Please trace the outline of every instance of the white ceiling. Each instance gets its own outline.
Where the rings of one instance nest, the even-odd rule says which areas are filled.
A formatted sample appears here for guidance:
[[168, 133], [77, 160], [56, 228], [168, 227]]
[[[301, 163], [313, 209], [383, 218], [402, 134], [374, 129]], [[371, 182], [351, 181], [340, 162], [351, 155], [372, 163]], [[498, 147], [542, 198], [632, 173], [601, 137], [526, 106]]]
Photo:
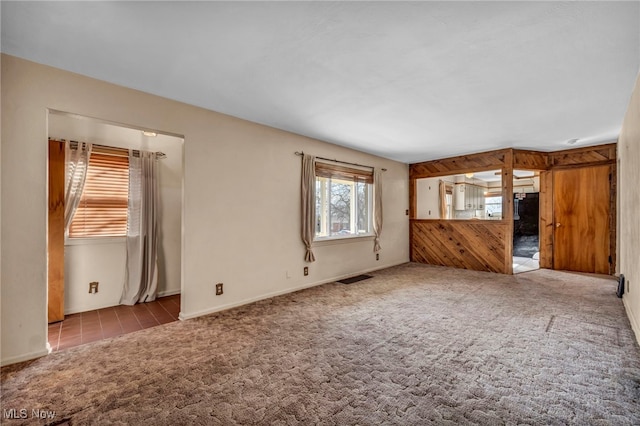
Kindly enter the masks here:
[[[129, 87], [407, 163], [509, 147], [550, 151], [616, 140], [640, 64], [640, 2], [170, 2], [2, 2], [2, 52]], [[574, 146], [565, 142], [574, 138], [580, 139]]]

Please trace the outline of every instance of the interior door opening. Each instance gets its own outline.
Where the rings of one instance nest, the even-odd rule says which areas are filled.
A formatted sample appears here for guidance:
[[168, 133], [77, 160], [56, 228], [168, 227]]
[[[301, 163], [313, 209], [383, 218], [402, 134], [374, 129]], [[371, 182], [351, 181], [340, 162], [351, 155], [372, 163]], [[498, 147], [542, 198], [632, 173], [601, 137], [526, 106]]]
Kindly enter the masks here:
[[[129, 127], [73, 114], [50, 111], [48, 118], [48, 135], [50, 140], [61, 140], [87, 142], [101, 146], [129, 150], [163, 152], [167, 157], [157, 161], [159, 198], [157, 215], [158, 237], [158, 298], [165, 298], [165, 306], [147, 307], [130, 313], [131, 321], [120, 321], [128, 315], [117, 315], [109, 313], [112, 308], [126, 308], [119, 304], [124, 285], [127, 236], [78, 238], [64, 237], [64, 220], [51, 221], [51, 212], [60, 212], [53, 207], [62, 204], [50, 195], [49, 241], [48, 246], [49, 255], [48, 312], [54, 301], [58, 313], [55, 317], [49, 316], [49, 334], [48, 343], [55, 351], [56, 331], [64, 338], [65, 323], [76, 316], [87, 317], [103, 314], [119, 318], [109, 330], [98, 326], [90, 336], [81, 335], [82, 343], [126, 332], [132, 325], [146, 323], [136, 316], [141, 313], [161, 323], [169, 322], [169, 316], [176, 320], [180, 310], [180, 295], [182, 291], [182, 246], [183, 138]], [[62, 200], [64, 200], [64, 163], [62, 177]], [[51, 161], [49, 183], [51, 191]], [[65, 154], [62, 147], [62, 163]], [[57, 286], [52, 278], [58, 278]], [[97, 323], [104, 324], [103, 317]], [[51, 235], [59, 236], [55, 241]]]
[[514, 274], [540, 269], [540, 193], [539, 195], [540, 181], [539, 172], [520, 170], [514, 170], [513, 195], [513, 204], [514, 208], [513, 221], [513, 270]]

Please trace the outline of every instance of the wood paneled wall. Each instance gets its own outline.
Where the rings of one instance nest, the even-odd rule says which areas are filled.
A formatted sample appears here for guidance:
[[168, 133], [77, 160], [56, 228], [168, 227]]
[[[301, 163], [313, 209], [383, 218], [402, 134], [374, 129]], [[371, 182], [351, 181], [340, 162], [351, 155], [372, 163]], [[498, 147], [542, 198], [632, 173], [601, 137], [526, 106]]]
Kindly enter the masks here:
[[[585, 167], [602, 164], [612, 164], [612, 197], [611, 254], [615, 260], [615, 176], [616, 144], [603, 145], [573, 149], [548, 153], [535, 151], [506, 149], [418, 163], [410, 165], [410, 236], [411, 260], [417, 262], [510, 274], [512, 273], [513, 227], [513, 169], [541, 171], [540, 185], [540, 265], [544, 268], [553, 268], [553, 169], [572, 167]], [[491, 170], [502, 170], [503, 221], [454, 220], [416, 220], [415, 179]]]
[[504, 150], [500, 150], [443, 159], [426, 162], [410, 164], [410, 179], [443, 176], [464, 173], [470, 171], [486, 171], [503, 168], [507, 164], [506, 156], [513, 150], [508, 149]]
[[506, 245], [508, 224], [504, 221], [458, 220], [412, 220], [411, 225], [411, 260], [415, 262], [492, 272], [505, 273]]

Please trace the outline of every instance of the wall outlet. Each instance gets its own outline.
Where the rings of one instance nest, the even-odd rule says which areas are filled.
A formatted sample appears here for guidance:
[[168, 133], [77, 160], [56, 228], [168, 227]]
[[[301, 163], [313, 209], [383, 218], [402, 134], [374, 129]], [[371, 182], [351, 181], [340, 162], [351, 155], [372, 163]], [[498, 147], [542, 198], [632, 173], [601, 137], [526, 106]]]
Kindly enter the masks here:
[[379, 261], [379, 253], [376, 253], [376, 261]]
[[223, 293], [223, 283], [217, 283], [216, 286], [216, 295], [222, 295]]
[[309, 275], [309, 271], [308, 267], [305, 266], [303, 271], [304, 275], [304, 276], [308, 276]]
[[89, 293], [98, 293], [98, 290], [99, 282], [90, 282], [89, 285]]

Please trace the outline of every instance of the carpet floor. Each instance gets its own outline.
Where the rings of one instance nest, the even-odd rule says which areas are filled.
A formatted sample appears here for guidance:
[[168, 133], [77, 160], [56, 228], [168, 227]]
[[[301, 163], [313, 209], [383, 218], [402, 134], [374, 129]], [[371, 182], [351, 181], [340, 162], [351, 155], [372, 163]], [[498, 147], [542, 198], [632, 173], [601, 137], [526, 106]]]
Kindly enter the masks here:
[[[409, 263], [372, 273], [371, 279], [348, 285], [331, 283], [191, 320], [173, 323], [54, 353], [41, 359], [1, 368], [3, 424], [135, 424], [173, 425], [290, 424], [364, 425], [385, 424], [417, 425], [430, 424], [515, 424], [640, 425], [640, 352], [612, 279], [580, 274], [541, 270], [510, 276]], [[49, 421], [32, 417], [32, 409], [56, 411]], [[26, 409], [26, 419], [9, 419], [13, 410]]]

